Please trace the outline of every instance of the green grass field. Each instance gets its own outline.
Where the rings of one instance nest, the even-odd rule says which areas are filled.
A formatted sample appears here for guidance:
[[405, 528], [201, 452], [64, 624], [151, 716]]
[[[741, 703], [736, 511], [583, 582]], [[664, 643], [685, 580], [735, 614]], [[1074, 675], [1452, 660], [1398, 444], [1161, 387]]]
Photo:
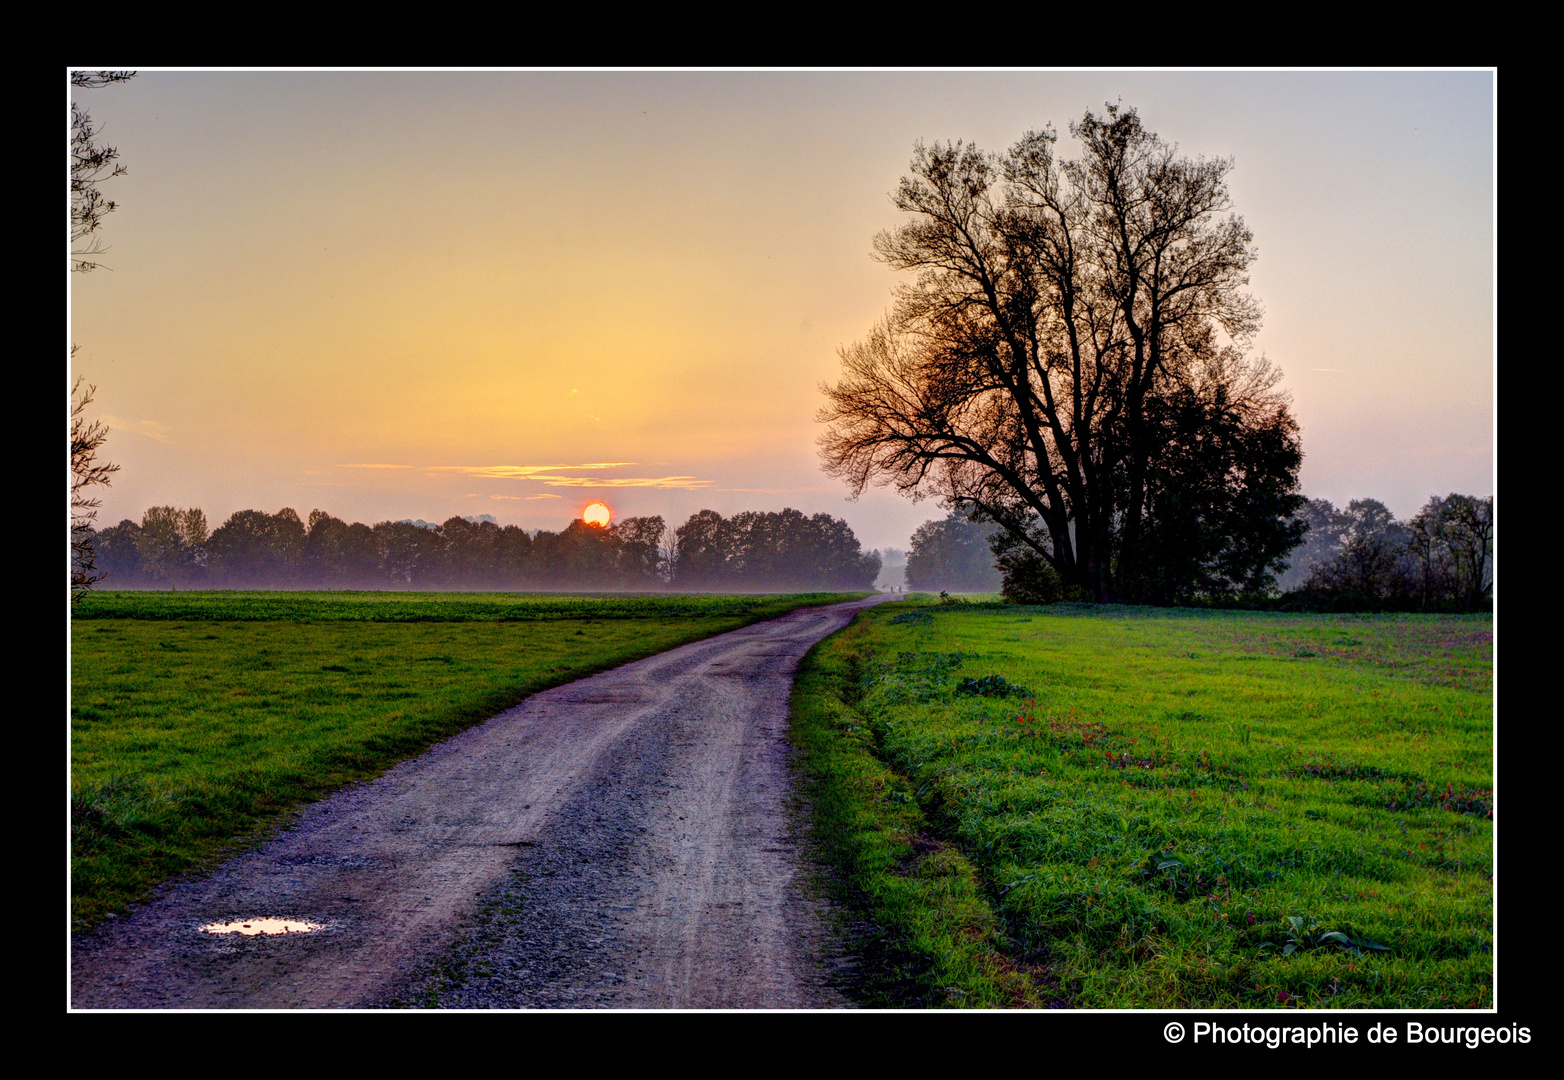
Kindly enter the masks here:
[[1493, 914], [1492, 618], [1487, 616], [1309, 616], [1108, 607], [896, 604], [874, 609], [811, 653], [794, 692], [795, 735], [804, 753], [820, 835], [848, 899], [882, 929], [870, 997], [882, 1004], [995, 1006], [1465, 1008], [1491, 1005]]
[[807, 605], [854, 598], [835, 594], [780, 596], [584, 596], [497, 594], [100, 592], [86, 595], [73, 613], [71, 654], [72, 914], [76, 930], [92, 926], [170, 877], [202, 869], [238, 845], [259, 839], [286, 811], [352, 782], [373, 777], [391, 765], [543, 689]]

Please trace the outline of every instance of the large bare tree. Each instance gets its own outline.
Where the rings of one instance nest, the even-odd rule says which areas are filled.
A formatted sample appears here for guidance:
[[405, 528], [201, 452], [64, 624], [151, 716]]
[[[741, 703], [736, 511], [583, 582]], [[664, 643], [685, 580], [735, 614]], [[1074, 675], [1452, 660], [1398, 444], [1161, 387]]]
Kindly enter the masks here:
[[891, 485], [914, 498], [929, 497], [1003, 525], [1011, 540], [1081, 595], [1104, 601], [1126, 594], [1175, 599], [1194, 593], [1263, 591], [1303, 528], [1287, 520], [1297, 507], [1298, 437], [1274, 369], [1245, 351], [1260, 322], [1260, 306], [1246, 291], [1252, 234], [1230, 208], [1227, 160], [1189, 159], [1145, 129], [1135, 111], [1112, 105], [1070, 126], [1084, 153], [1075, 161], [1059, 162], [1053, 128], [1028, 133], [1002, 156], [963, 143], [920, 145], [892, 200], [912, 220], [875, 238], [876, 258], [916, 277], [897, 289], [893, 310], [866, 338], [842, 350], [842, 379], [824, 390], [822, 454], [826, 470], [859, 494], [870, 484]]

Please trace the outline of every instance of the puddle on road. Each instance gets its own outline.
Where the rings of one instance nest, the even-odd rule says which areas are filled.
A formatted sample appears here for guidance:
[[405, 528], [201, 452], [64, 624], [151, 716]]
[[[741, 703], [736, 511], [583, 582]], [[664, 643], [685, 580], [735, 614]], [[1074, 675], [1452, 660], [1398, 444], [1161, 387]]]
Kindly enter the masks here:
[[272, 918], [241, 920], [228, 923], [216, 923], [204, 924], [199, 928], [204, 932], [213, 934], [272, 935], [306, 933], [317, 931], [323, 928], [321, 924], [303, 921]]

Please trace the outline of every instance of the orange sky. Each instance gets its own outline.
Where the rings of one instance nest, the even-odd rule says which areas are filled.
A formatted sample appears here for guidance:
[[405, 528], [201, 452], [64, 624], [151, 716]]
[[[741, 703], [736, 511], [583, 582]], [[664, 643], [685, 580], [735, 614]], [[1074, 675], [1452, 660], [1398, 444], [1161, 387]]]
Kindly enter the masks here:
[[962, 138], [1001, 151], [1028, 128], [1067, 123], [1110, 99], [1137, 107], [1146, 125], [1190, 155], [1234, 157], [1231, 192], [1260, 249], [1251, 287], [1268, 312], [1257, 346], [1284, 370], [1305, 435], [1304, 492], [1337, 501], [1373, 495], [1407, 517], [1433, 492], [1493, 493], [1494, 74], [1488, 73], [165, 72], [145, 71], [128, 85], [77, 92], [131, 171], [105, 189], [120, 205], [103, 227], [106, 270], [68, 276], [76, 370], [98, 386], [96, 409], [113, 427], [106, 456], [122, 465], [99, 521], [139, 516], [149, 504], [201, 505], [214, 527], [236, 509], [321, 508], [353, 521], [492, 513], [501, 523], [559, 529], [590, 501], [679, 523], [693, 511], [795, 508], [844, 515], [867, 547], [898, 546], [939, 507], [873, 491], [855, 504], [817, 468], [817, 384], [837, 375], [836, 348], [863, 335], [889, 304], [897, 276], [869, 258], [872, 235], [899, 222], [888, 198], [916, 142]]

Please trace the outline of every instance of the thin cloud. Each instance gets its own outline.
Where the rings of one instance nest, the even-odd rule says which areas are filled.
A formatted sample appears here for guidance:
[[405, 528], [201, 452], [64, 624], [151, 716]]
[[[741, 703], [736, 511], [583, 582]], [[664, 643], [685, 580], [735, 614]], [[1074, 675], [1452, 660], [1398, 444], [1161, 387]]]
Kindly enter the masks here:
[[564, 498], [559, 495], [547, 493], [528, 496], [520, 496], [497, 494], [491, 494], [489, 497], [494, 500], [503, 500], [526, 501], [545, 499], [559, 499]]
[[[602, 477], [569, 475], [565, 474], [627, 468], [636, 462], [592, 462], [576, 464], [524, 465], [455, 465], [421, 466], [361, 463], [341, 466], [356, 468], [421, 469], [428, 474], [449, 472], [476, 478], [507, 480], [530, 480], [552, 487], [593, 488], [655, 488], [693, 490], [710, 488], [714, 482], [688, 475], [653, 477]], [[492, 498], [531, 499], [560, 497], [545, 495], [521, 497], [496, 495]]]
[[578, 487], [633, 488], [641, 487], [679, 489], [697, 489], [710, 487], [713, 482], [689, 476], [675, 476], [655, 478], [604, 478], [555, 476], [539, 475], [530, 478], [542, 481], [549, 486], [560, 487]]
[[461, 465], [435, 466], [426, 467], [429, 472], [449, 471], [477, 477], [500, 479], [528, 479], [539, 478], [538, 474], [551, 473], [562, 470], [585, 471], [621, 468], [636, 464], [632, 462], [600, 462], [579, 464], [465, 466]]
[[165, 443], [174, 442], [168, 434], [166, 427], [157, 421], [148, 419], [132, 422], [110, 415], [103, 415], [102, 422], [111, 430], [129, 431]]
[[338, 467], [373, 469], [412, 469], [416, 466], [400, 464], [368, 463], [341, 463]]

